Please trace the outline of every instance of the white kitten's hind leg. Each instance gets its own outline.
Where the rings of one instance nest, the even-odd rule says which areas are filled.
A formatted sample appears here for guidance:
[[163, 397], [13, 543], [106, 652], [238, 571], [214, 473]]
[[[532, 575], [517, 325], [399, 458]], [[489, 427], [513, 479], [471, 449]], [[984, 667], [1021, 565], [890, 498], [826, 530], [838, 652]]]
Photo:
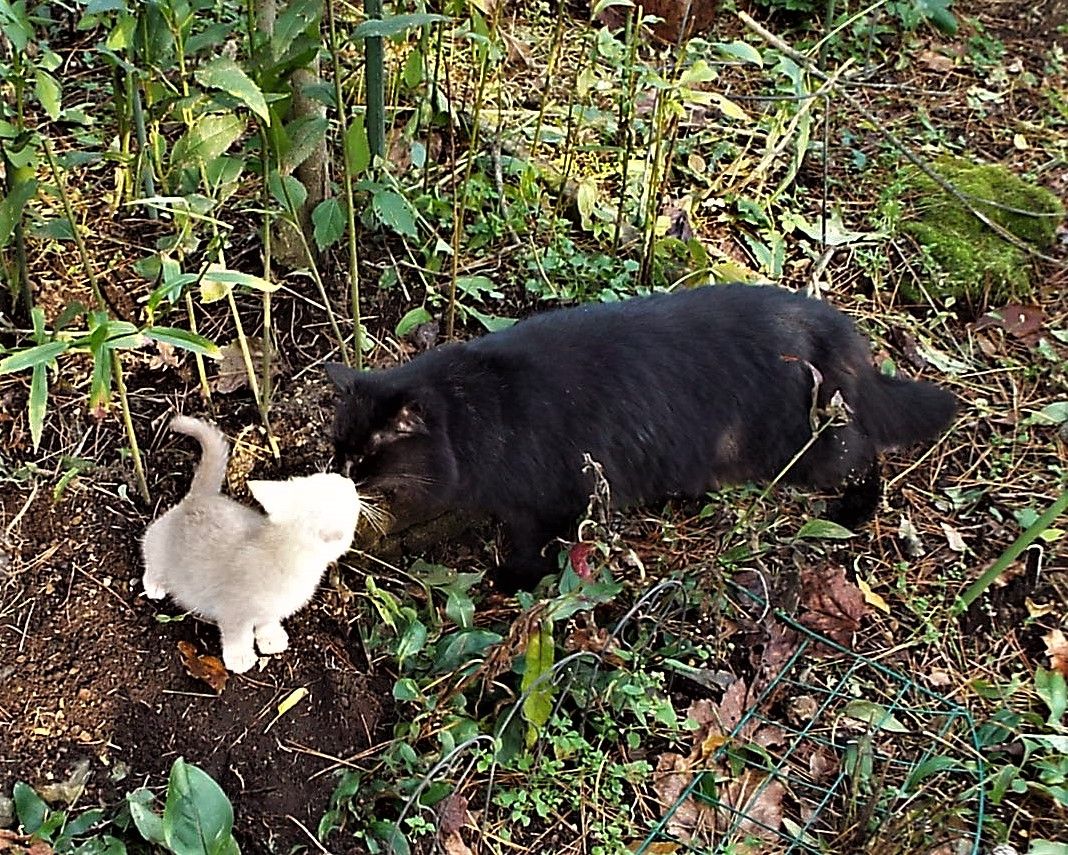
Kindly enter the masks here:
[[278, 621], [255, 627], [256, 642], [260, 653], [266, 655], [280, 653], [288, 648], [288, 636], [285, 630]]
[[161, 599], [166, 596], [167, 592], [160, 581], [156, 579], [147, 571], [143, 577], [142, 582], [145, 594], [151, 599]]
[[220, 623], [220, 629], [222, 637], [223, 660], [227, 669], [235, 673], [244, 673], [253, 667], [256, 663], [258, 658], [254, 648], [254, 638], [253, 627], [251, 623], [233, 623], [224, 625]]

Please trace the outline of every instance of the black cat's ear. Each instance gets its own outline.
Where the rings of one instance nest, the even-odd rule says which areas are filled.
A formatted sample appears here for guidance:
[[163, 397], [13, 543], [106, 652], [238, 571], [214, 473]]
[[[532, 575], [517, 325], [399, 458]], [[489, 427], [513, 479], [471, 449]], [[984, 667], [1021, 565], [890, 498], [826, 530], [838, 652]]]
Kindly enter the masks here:
[[347, 392], [351, 390], [359, 376], [359, 372], [341, 363], [331, 362], [327, 362], [324, 367], [328, 377], [338, 390], [342, 392]]

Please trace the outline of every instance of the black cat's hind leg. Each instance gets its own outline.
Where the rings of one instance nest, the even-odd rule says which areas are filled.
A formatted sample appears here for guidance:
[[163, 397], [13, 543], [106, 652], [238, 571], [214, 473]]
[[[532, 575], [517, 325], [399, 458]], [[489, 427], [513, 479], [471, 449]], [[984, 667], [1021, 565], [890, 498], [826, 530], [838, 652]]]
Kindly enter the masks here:
[[569, 517], [543, 518], [517, 513], [504, 520], [508, 546], [505, 559], [494, 571], [494, 580], [497, 587], [503, 593], [512, 594], [519, 590], [531, 591], [544, 576], [557, 570], [556, 558], [557, 550], [552, 542], [555, 538], [565, 536], [574, 521]]
[[827, 509], [827, 518], [851, 530], [869, 520], [875, 515], [881, 495], [882, 480], [878, 462], [872, 459], [870, 467], [859, 475], [846, 481], [838, 498], [829, 503]]

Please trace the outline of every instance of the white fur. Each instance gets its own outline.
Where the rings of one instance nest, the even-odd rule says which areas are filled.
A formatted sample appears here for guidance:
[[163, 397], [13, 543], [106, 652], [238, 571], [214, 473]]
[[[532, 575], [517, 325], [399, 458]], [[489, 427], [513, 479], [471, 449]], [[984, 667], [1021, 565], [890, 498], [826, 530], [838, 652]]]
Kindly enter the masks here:
[[[156, 599], [168, 594], [184, 608], [216, 623], [221, 631], [224, 663], [231, 672], [245, 672], [257, 662], [253, 641], [263, 655], [285, 651], [289, 640], [280, 622], [310, 601], [328, 564], [345, 554], [352, 541], [362, 505], [352, 481], [338, 474], [319, 474], [282, 481], [249, 481], [249, 489], [267, 512], [265, 516], [217, 493], [194, 489], [178, 504], [150, 525], [143, 538], [145, 595]], [[211, 453], [210, 441], [195, 433], [204, 445], [206, 459]], [[225, 455], [225, 440], [218, 438]]]

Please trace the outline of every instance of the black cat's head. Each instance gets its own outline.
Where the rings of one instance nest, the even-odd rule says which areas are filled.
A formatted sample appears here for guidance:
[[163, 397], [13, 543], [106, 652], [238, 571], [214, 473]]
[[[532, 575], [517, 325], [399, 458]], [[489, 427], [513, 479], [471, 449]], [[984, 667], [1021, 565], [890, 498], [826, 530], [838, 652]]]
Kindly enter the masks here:
[[429, 406], [419, 391], [400, 388], [393, 382], [389, 371], [361, 372], [337, 363], [328, 363], [324, 368], [338, 391], [333, 432], [336, 466], [360, 485], [387, 493], [424, 486], [432, 479], [433, 441]]

